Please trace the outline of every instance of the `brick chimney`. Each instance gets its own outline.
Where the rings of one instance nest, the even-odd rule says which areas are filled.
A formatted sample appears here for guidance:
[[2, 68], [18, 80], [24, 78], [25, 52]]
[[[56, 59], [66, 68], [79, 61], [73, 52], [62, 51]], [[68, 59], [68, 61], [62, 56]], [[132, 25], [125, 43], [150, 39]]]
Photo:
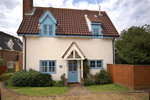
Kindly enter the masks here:
[[23, 19], [25, 17], [25, 13], [31, 13], [31, 12], [33, 8], [33, 0], [23, 0]]

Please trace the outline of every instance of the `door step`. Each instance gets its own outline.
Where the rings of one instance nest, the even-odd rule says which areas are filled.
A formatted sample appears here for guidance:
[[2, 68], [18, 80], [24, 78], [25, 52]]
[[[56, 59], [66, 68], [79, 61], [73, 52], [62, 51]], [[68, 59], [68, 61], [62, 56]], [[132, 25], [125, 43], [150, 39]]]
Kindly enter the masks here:
[[68, 86], [74, 87], [75, 86], [80, 86], [80, 83], [76, 82], [72, 82], [74, 83], [68, 83]]

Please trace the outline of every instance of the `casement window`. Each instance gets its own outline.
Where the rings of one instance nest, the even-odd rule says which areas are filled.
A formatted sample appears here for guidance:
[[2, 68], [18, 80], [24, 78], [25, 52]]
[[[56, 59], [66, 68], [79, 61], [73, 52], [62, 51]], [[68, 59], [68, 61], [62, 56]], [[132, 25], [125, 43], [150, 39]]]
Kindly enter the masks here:
[[102, 69], [103, 67], [103, 60], [89, 60], [89, 65], [91, 69]]
[[13, 68], [13, 63], [14, 65], [13, 61], [9, 61], [8, 63], [7, 61], [7, 68]]
[[43, 34], [45, 36], [52, 36], [53, 34], [53, 25], [44, 25]]
[[99, 29], [98, 28], [94, 28], [94, 35], [98, 35], [99, 31]]
[[40, 72], [43, 73], [50, 73], [51, 74], [56, 73], [56, 60], [41, 60], [40, 63]]

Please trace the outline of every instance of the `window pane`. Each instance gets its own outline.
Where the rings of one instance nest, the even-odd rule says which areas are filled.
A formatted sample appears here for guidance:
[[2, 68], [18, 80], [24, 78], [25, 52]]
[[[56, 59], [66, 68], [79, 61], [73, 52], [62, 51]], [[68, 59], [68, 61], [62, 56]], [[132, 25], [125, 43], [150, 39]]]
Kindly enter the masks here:
[[53, 60], [52, 62], [52, 66], [55, 66], [55, 64]]
[[49, 62], [49, 66], [51, 66], [52, 65], [50, 60]]
[[42, 66], [44, 66], [44, 62], [42, 62]]
[[69, 66], [69, 71], [72, 71], [72, 66]]
[[49, 30], [52, 30], [52, 25], [49, 25]]
[[52, 35], [52, 31], [49, 31], [49, 35]]
[[74, 71], [78, 70], [77, 69], [77, 66], [74, 66]]
[[94, 68], [95, 66], [95, 62], [94, 60], [92, 65], [93, 65]]
[[44, 35], [47, 35], [47, 25], [44, 25]]
[[45, 72], [47, 72], [47, 67], [45, 67]]
[[101, 61], [97, 61], [97, 67], [101, 67]]
[[44, 67], [42, 67], [42, 72], [44, 72]]
[[50, 66], [49, 68], [49, 72], [51, 72], [52, 71]]
[[45, 60], [45, 66], [47, 66], [47, 62]]
[[94, 35], [98, 35], [98, 29], [95, 28], [94, 31]]
[[52, 72], [56, 71], [54, 69], [56, 68], [52, 67]]

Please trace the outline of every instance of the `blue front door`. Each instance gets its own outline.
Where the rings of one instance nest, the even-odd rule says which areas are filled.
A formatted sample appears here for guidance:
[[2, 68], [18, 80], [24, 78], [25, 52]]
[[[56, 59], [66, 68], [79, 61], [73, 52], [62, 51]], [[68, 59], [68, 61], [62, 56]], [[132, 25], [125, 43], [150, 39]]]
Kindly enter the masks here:
[[78, 82], [78, 61], [76, 60], [69, 60], [68, 63], [68, 82]]

